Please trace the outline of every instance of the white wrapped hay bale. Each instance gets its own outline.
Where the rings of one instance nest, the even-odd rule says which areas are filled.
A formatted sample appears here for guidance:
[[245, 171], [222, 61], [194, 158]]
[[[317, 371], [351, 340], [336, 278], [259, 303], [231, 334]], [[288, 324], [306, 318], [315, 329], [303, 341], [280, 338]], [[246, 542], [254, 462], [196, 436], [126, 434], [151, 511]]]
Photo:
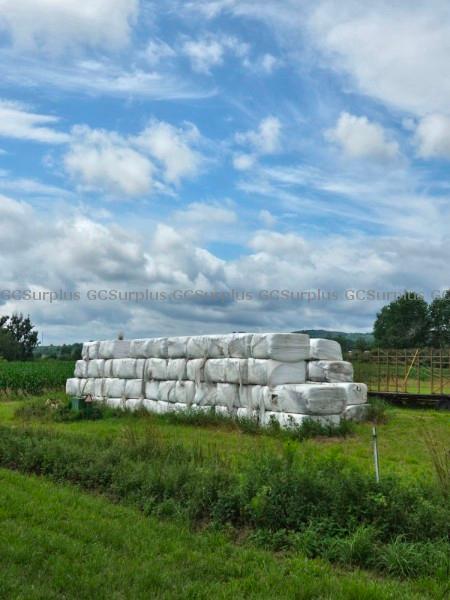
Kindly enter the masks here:
[[284, 362], [294, 362], [304, 360], [309, 358], [310, 354], [309, 336], [307, 334], [285, 333], [258, 333], [252, 335], [250, 351], [249, 356], [258, 359], [271, 359]]
[[143, 407], [143, 399], [141, 398], [130, 398], [125, 401], [125, 408], [127, 411], [134, 412], [141, 410]]
[[219, 358], [224, 357], [222, 336], [216, 335], [205, 335], [201, 336], [194, 336], [189, 338], [187, 344], [187, 352], [186, 356], [190, 359], [215, 358]]
[[363, 383], [359, 383], [349, 382], [350, 383], [345, 383], [329, 384], [332, 385], [336, 385], [341, 388], [345, 390], [346, 395], [346, 399], [347, 405], [359, 404], [363, 404], [367, 403], [368, 391], [367, 385]]
[[78, 378], [71, 378], [66, 380], [66, 394], [70, 396], [79, 396], [80, 394], [80, 381], [82, 381]]
[[125, 399], [121, 398], [107, 398], [105, 403], [109, 408], [117, 410], [125, 410], [126, 408]]
[[290, 362], [284, 362], [268, 359], [252, 359], [251, 357], [248, 361], [248, 383], [256, 385], [265, 385], [274, 386], [287, 383], [304, 383], [306, 380], [306, 361]]
[[211, 359], [206, 361], [204, 369], [204, 375], [205, 381], [211, 382], [246, 384], [248, 379], [247, 374], [247, 359], [231, 358], [224, 358], [220, 359]]
[[299, 385], [291, 384], [276, 386], [272, 391], [272, 411], [277, 412], [314, 415], [338, 415], [342, 413], [346, 405], [347, 396], [346, 390], [338, 385], [301, 384]]
[[143, 359], [123, 358], [125, 359], [113, 359], [111, 362], [111, 366], [108, 365], [105, 371], [108, 376], [112, 376], [114, 378], [133, 379], [142, 378], [145, 364], [145, 360]]
[[188, 337], [171, 337], [167, 339], [167, 354], [168, 358], [185, 358], [187, 354], [187, 346], [189, 339]]
[[241, 419], [251, 419], [257, 422], [259, 421], [259, 411], [249, 408], [238, 408], [236, 412], [237, 417]]
[[167, 366], [167, 359], [157, 358], [151, 358], [146, 360], [146, 368], [145, 379], [148, 380], [154, 379], [159, 381], [168, 380]]
[[272, 393], [269, 387], [260, 385], [247, 386], [250, 393], [250, 400], [252, 409], [258, 410], [262, 413], [266, 411], [270, 411], [273, 410], [272, 405]]
[[319, 423], [323, 425], [327, 425], [338, 426], [341, 421], [341, 415], [332, 415], [322, 416], [291, 413], [270, 412], [266, 412], [261, 423], [266, 426], [270, 425], [272, 421], [276, 422], [283, 428], [289, 429], [290, 428], [301, 427], [308, 419]]
[[359, 404], [347, 405], [344, 411], [343, 416], [346, 420], [362, 421], [367, 419], [370, 405], [367, 403], [365, 404]]
[[168, 340], [164, 336], [159, 338], [154, 338], [148, 339], [145, 345], [145, 358], [168, 358]]
[[344, 361], [329, 361], [321, 360], [319, 361], [312, 361], [308, 362], [307, 377], [308, 381], [335, 383], [342, 382], [353, 382], [353, 367], [351, 363]]
[[87, 378], [88, 362], [87, 360], [77, 360], [75, 364], [74, 376], [77, 378]]
[[226, 406], [230, 410], [234, 408], [239, 408], [240, 406], [239, 385], [235, 384], [225, 383], [217, 383], [217, 405], [222, 406]]
[[151, 380], [152, 381], [147, 381], [145, 384], [145, 398], [153, 401], [157, 401], [158, 400], [159, 388], [159, 381]]
[[171, 412], [172, 407], [172, 403], [171, 402], [163, 401], [159, 400], [157, 403], [157, 414], [161, 414], [162, 415]]
[[122, 398], [125, 394], [125, 388], [126, 380], [117, 378], [106, 378], [104, 381], [104, 393], [105, 397], [110, 398]]
[[89, 395], [94, 396], [95, 394], [95, 379], [91, 378], [86, 378], [88, 379], [80, 379], [80, 395]]
[[187, 361], [186, 369], [187, 375], [187, 379], [195, 382], [196, 383], [205, 382], [205, 377], [204, 370], [206, 362], [206, 359], [202, 358], [197, 359], [191, 359]]
[[226, 335], [221, 337], [220, 343], [224, 357], [238, 358], [247, 358], [252, 355], [250, 353], [251, 348], [252, 334], [244, 333], [236, 333], [234, 334]]
[[183, 380], [187, 378], [187, 369], [186, 365], [187, 361], [183, 358], [179, 358], [177, 359], [169, 359], [167, 362], [167, 379], [174, 380], [179, 380], [177, 381]]
[[310, 358], [314, 360], [321, 360], [342, 361], [343, 359], [341, 346], [337, 341], [333, 340], [318, 338], [310, 338]]
[[113, 359], [126, 358], [131, 356], [130, 351], [130, 346], [131, 342], [123, 340], [115, 340], [111, 341], [103, 341], [99, 342], [98, 356], [102, 359]]
[[194, 382], [190, 381], [177, 381], [176, 383], [174, 392], [175, 402], [181, 404], [189, 406], [193, 404], [195, 399], [196, 387]]
[[198, 406], [214, 406], [217, 402], [217, 388], [216, 384], [212, 383], [203, 382], [201, 383], [196, 383], [195, 386], [194, 404]]
[[87, 362], [87, 378], [102, 378], [104, 375], [104, 371], [105, 361], [102, 359], [94, 359]]
[[136, 339], [131, 341], [129, 351], [129, 357], [134, 358], [149, 358], [147, 349], [150, 341], [147, 337], [146, 339]]
[[216, 414], [220, 416], [227, 417], [229, 417], [233, 414], [227, 406], [216, 405], [214, 409], [215, 413]]
[[142, 402], [143, 407], [147, 412], [154, 413], [158, 414], [158, 401], [153, 399], [145, 398]]
[[99, 348], [100, 342], [96, 341], [89, 342], [85, 342], [82, 347], [82, 359], [87, 360], [91, 360], [99, 358]]
[[125, 396], [127, 399], [136, 398], [142, 398], [144, 394], [144, 384], [142, 379], [127, 379], [125, 383]]
[[169, 381], [161, 381], [159, 385], [158, 392], [158, 401], [167, 402], [174, 402], [176, 401], [174, 393], [175, 388], [176, 384], [176, 381]]
[[94, 382], [94, 397], [99, 400], [102, 400], [104, 397], [104, 381], [106, 381], [102, 378], [96, 378]]

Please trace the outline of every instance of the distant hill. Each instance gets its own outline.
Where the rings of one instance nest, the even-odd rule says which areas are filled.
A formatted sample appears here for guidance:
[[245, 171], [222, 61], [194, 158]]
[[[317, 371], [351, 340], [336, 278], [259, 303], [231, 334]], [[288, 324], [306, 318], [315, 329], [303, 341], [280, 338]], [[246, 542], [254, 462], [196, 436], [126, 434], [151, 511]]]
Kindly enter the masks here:
[[361, 349], [369, 349], [374, 343], [374, 337], [372, 333], [348, 332], [323, 330], [319, 329], [312, 329], [310, 330], [301, 330], [293, 332], [295, 333], [305, 333], [314, 338], [318, 338], [333, 339], [337, 341], [341, 344], [343, 350], [346, 351], [358, 348]]

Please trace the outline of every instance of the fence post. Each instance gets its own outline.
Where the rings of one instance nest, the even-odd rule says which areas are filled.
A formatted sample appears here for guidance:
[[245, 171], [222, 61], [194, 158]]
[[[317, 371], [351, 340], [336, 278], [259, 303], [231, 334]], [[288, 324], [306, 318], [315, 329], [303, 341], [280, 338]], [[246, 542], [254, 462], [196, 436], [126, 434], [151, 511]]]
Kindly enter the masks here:
[[372, 430], [373, 452], [374, 456], [375, 474], [376, 482], [378, 483], [380, 482], [379, 465], [378, 445], [377, 442], [377, 431], [375, 426], [373, 426]]

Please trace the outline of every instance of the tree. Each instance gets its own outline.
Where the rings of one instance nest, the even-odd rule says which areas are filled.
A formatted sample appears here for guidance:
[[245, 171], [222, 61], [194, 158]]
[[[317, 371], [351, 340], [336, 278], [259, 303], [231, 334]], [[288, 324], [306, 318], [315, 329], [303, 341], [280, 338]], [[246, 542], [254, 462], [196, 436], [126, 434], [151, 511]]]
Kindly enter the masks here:
[[389, 348], [407, 348], [424, 346], [428, 343], [430, 321], [427, 303], [422, 297], [412, 292], [405, 291], [403, 295], [388, 305], [384, 306], [378, 314], [374, 326], [374, 335], [376, 344], [382, 347]]
[[13, 314], [11, 317], [7, 316], [0, 317], [0, 330], [2, 330], [4, 337], [6, 331], [16, 343], [19, 350], [17, 359], [24, 360], [31, 358], [33, 355], [33, 350], [38, 346], [38, 333], [32, 324], [29, 316], [25, 317], [21, 314]]
[[430, 327], [430, 342], [432, 346], [439, 347], [450, 346], [450, 289], [445, 292], [443, 296], [434, 299], [430, 305], [429, 309]]
[[5, 329], [0, 328], [0, 358], [5, 359], [10, 361], [19, 359], [21, 353], [21, 349], [19, 344], [13, 337], [11, 333]]

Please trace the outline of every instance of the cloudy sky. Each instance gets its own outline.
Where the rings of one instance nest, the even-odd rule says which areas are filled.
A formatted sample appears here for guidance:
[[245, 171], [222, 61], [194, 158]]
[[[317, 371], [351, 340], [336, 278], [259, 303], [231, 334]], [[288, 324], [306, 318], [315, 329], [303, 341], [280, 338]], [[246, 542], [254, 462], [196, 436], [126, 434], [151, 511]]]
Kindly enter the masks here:
[[[449, 287], [450, 240], [450, 4], [445, 0], [424, 2], [264, 0], [0, 0], [0, 263], [1, 313], [29, 312], [47, 343], [111, 337], [121, 330], [129, 337], [243, 330], [286, 330], [311, 328], [368, 331], [382, 302], [346, 299], [346, 290], [415, 290], [427, 293]], [[94, 299], [96, 290], [172, 292], [168, 299], [130, 300]], [[39, 299], [39, 292], [78, 293], [74, 301]], [[310, 293], [300, 299], [268, 296], [273, 290]], [[35, 300], [17, 295], [26, 289], [35, 293]], [[317, 289], [334, 297], [317, 299]], [[198, 289], [204, 297], [190, 295]]]

